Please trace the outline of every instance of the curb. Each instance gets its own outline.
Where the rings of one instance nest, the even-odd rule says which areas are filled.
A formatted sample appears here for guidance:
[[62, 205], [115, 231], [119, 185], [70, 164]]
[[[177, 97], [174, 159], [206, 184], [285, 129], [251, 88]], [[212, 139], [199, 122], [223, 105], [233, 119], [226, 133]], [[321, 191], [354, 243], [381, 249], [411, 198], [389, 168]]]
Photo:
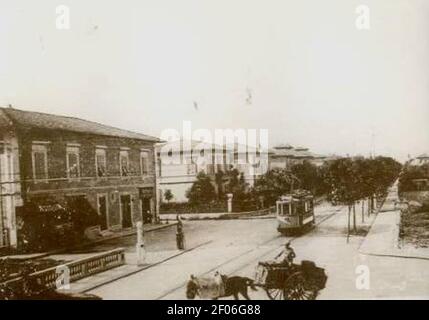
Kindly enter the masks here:
[[212, 240], [210, 240], [202, 243], [196, 246], [179, 252], [168, 257], [164, 259], [149, 265], [143, 266], [131, 271], [121, 275], [114, 277], [110, 279], [93, 285], [89, 287], [79, 291], [77, 292], [85, 293], [87, 292], [116, 281], [127, 277], [145, 270], [154, 267], [172, 259], [179, 256], [194, 250], [198, 248], [206, 245], [212, 242]]
[[[378, 253], [365, 252], [361, 250], [362, 247], [367, 238], [367, 236], [365, 238], [360, 245], [358, 249], [358, 253], [365, 255], [371, 256], [382, 257], [399, 258], [412, 259], [425, 260], [429, 260], [429, 257], [411, 255], [399, 252], [395, 254], [395, 250], [402, 250], [398, 248], [399, 240], [399, 225], [401, 217], [399, 213], [399, 218], [396, 219], [395, 223], [395, 227], [398, 231], [395, 235], [393, 243], [393, 250], [386, 250], [386, 254], [382, 252]], [[369, 234], [373, 226], [377, 219], [379, 214], [383, 214], [386, 212], [380, 212], [380, 210], [384, 204], [384, 200], [379, 209], [377, 209], [375, 218], [371, 224], [370, 229], [367, 235]], [[392, 211], [387, 211], [390, 212]]]
[[424, 257], [405, 255], [397, 254], [379, 253], [368, 253], [359, 251], [360, 254], [371, 256], [382, 257], [399, 258], [410, 259], [425, 260], [429, 260], [429, 257]]
[[187, 218], [189, 219], [182, 218], [183, 221], [207, 221], [234, 220], [251, 220], [270, 219], [274, 219], [277, 217], [273, 216], [250, 216], [246, 217], [226, 217], [208, 218], [210, 217], [202, 218]]

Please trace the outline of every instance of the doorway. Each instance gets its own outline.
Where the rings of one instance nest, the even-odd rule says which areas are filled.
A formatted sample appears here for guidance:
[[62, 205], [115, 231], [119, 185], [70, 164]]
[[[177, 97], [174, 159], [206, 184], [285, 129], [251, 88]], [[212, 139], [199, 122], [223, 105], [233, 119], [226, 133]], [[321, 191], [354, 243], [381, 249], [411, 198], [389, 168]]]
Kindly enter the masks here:
[[107, 196], [105, 195], [98, 195], [98, 212], [100, 220], [100, 226], [101, 230], [106, 230], [108, 229], [107, 214]]
[[149, 198], [145, 197], [141, 199], [142, 216], [144, 225], [145, 224], [152, 223], [152, 219], [151, 206], [151, 198]]
[[131, 207], [131, 199], [130, 195], [121, 195], [120, 198], [121, 210], [122, 224], [122, 228], [128, 228], [132, 227]]

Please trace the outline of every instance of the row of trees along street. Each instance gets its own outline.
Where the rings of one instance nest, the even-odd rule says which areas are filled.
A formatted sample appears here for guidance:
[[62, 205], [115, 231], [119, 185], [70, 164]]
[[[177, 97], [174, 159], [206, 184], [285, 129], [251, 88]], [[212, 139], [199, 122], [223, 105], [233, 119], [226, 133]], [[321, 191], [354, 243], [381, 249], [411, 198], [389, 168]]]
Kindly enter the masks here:
[[[358, 234], [356, 208], [359, 202], [361, 206], [361, 217], [364, 222], [366, 209], [368, 214], [375, 210], [375, 202], [380, 203], [386, 195], [389, 187], [397, 178], [401, 170], [402, 165], [390, 157], [380, 157], [371, 158], [358, 157], [352, 158], [343, 158], [328, 162], [321, 166], [316, 166], [308, 162], [293, 165], [289, 170], [276, 168], [269, 171], [257, 179], [254, 187], [249, 187], [241, 173], [237, 169], [232, 169], [226, 172], [218, 172], [214, 179], [202, 172], [197, 176], [197, 180], [187, 192], [188, 206], [196, 208], [193, 212], [200, 212], [208, 206], [224, 208], [227, 193], [233, 193], [233, 211], [245, 211], [266, 208], [274, 205], [279, 197], [296, 189], [305, 189], [312, 192], [316, 199], [324, 197], [335, 205], [346, 205], [348, 209], [348, 237], [352, 232]], [[365, 200], [368, 204], [365, 209]]]
[[325, 176], [324, 180], [328, 188], [328, 199], [335, 204], [342, 204], [348, 206], [348, 231], [347, 233], [348, 239], [351, 232], [351, 226], [350, 217], [352, 212], [353, 222], [353, 227], [352, 231], [356, 234], [358, 232], [356, 222], [356, 206], [359, 201], [362, 206], [361, 210], [362, 222], [364, 222], [364, 200], [367, 200], [368, 206], [368, 214], [374, 210], [375, 201], [381, 204], [387, 193], [388, 188], [397, 178], [402, 168], [401, 164], [389, 157], [377, 157], [373, 159], [361, 158], [350, 159], [352, 158], [346, 158], [337, 160], [329, 164], [325, 169]]

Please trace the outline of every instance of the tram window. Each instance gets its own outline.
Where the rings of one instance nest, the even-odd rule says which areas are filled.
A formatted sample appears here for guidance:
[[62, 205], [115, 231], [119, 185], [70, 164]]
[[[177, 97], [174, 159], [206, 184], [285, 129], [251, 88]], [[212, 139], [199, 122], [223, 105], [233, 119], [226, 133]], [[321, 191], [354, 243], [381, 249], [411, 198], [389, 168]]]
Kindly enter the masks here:
[[303, 210], [305, 209], [304, 206], [305, 205], [301, 202], [300, 202], [296, 204], [296, 213], [299, 215], [303, 214]]
[[283, 204], [282, 207], [282, 211], [283, 215], [285, 215], [289, 214], [288, 208], [288, 204]]

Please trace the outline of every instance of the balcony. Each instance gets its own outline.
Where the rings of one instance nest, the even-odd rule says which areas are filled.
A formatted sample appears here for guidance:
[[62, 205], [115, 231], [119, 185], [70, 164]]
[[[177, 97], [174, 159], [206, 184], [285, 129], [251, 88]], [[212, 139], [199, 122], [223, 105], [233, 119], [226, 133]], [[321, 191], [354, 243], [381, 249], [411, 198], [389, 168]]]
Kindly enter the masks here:
[[151, 185], [155, 184], [155, 174], [142, 176], [142, 175], [117, 176], [95, 177], [82, 177], [70, 179], [68, 178], [62, 178], [42, 179], [38, 180], [30, 179], [25, 181], [28, 192], [36, 192], [40, 191], [61, 189], [78, 188], [107, 187], [112, 186], [137, 185]]

